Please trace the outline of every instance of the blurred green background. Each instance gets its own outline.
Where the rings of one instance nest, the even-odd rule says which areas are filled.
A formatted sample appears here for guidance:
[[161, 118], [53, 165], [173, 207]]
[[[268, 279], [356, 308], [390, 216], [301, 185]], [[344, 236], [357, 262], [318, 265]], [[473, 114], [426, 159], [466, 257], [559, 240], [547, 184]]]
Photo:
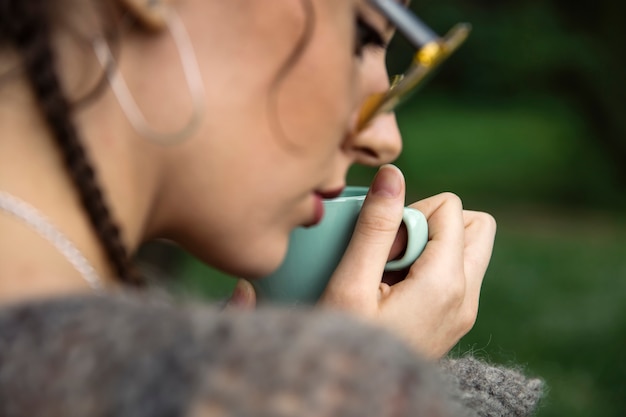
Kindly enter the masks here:
[[[605, 0], [589, 3], [558, 0], [497, 2], [486, 0], [414, 1], [412, 8], [441, 35], [458, 21], [469, 21], [474, 29], [467, 43], [447, 62], [429, 84], [397, 113], [406, 148], [397, 164], [406, 174], [409, 202], [443, 191], [452, 191], [463, 198], [466, 208], [491, 212], [498, 220], [498, 233], [493, 258], [484, 283], [478, 323], [454, 350], [454, 354], [468, 353], [498, 363], [523, 366], [527, 372], [544, 377], [550, 389], [538, 416], [626, 416], [626, 407], [626, 153], [626, 83], [623, 76], [626, 63], [624, 3]], [[181, 253], [175, 266], [182, 277], [179, 289], [213, 298], [226, 298], [234, 282]], [[400, 38], [390, 46], [389, 65], [391, 72], [400, 71], [410, 59], [411, 50]], [[368, 184], [374, 171], [357, 168], [350, 173], [351, 183]]]

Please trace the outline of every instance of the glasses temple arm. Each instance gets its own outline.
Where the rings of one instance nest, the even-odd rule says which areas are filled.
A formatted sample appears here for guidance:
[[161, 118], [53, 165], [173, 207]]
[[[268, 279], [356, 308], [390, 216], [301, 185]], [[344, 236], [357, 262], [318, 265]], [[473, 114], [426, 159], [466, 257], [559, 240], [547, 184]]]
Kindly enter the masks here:
[[371, 5], [378, 9], [381, 13], [385, 15], [388, 19], [396, 28], [408, 41], [419, 49], [425, 45], [438, 40], [439, 36], [435, 33], [424, 23], [416, 16], [412, 13], [408, 12], [406, 7], [402, 5], [396, 0], [368, 0]]

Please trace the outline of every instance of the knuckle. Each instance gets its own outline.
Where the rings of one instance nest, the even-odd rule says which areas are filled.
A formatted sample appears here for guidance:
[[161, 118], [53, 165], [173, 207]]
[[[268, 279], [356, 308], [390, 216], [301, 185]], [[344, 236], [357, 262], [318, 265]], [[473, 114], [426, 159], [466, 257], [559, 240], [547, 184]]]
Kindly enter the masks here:
[[460, 318], [460, 325], [462, 330], [466, 333], [470, 331], [474, 326], [476, 324], [478, 312], [478, 305], [472, 303], [466, 307], [463, 311]]
[[465, 278], [461, 279], [455, 279], [450, 282], [446, 283], [445, 288], [446, 295], [445, 299], [448, 305], [452, 307], [459, 307], [463, 302], [465, 298], [466, 291]]
[[483, 212], [476, 212], [474, 215], [474, 221], [480, 224], [482, 228], [495, 232], [497, 228], [497, 223], [495, 218], [490, 214]]
[[464, 291], [459, 286], [455, 286], [455, 288], [449, 289], [447, 296], [444, 300], [446, 304], [448, 309], [458, 312], [462, 310], [463, 302], [463, 295]]
[[454, 288], [450, 287], [441, 288], [438, 295], [436, 304], [441, 312], [447, 316], [452, 317], [458, 317], [463, 314], [464, 309], [463, 305], [464, 301], [463, 291], [458, 284]]
[[454, 193], [450, 192], [445, 192], [440, 194], [440, 197], [444, 200], [445, 204], [453, 205], [457, 207], [462, 210], [463, 206], [463, 205], [462, 201], [460, 197]]
[[400, 218], [396, 219], [389, 216], [388, 212], [386, 212], [375, 210], [364, 213], [365, 215], [361, 216], [359, 220], [360, 225], [359, 232], [367, 236], [372, 237], [379, 235], [381, 233], [389, 233], [391, 232], [396, 233], [400, 224]]
[[[465, 257], [465, 262], [466, 270], [471, 272], [472, 279], [477, 280], [481, 283], [484, 279], [485, 272], [489, 259], [488, 254], [481, 254], [481, 256], [469, 257]], [[474, 271], [479, 271], [482, 273], [480, 274]]]

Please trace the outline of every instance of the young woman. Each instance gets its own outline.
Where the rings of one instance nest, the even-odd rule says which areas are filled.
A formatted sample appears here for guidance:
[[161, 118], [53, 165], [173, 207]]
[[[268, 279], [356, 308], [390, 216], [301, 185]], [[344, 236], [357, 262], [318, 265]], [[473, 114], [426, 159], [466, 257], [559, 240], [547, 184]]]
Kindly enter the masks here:
[[[397, 13], [411, 16], [393, 0], [286, 0], [267, 2], [251, 0], [0, 0], [0, 302], [6, 302], [112, 288], [121, 284], [137, 285], [127, 259], [143, 242], [159, 237], [175, 241], [212, 266], [252, 280], [277, 269], [286, 252], [289, 234], [295, 227], [317, 223], [321, 199], [337, 195], [345, 185], [347, 168], [356, 163], [381, 167], [371, 186], [351, 246], [325, 292], [320, 306], [342, 309], [391, 329], [428, 357], [441, 357], [471, 328], [476, 317], [480, 288], [491, 254], [495, 230], [495, 221], [487, 214], [464, 210], [458, 197], [445, 193], [411, 204], [427, 216], [430, 234], [428, 246], [403, 280], [393, 286], [381, 282], [384, 263], [402, 248], [394, 243], [401, 220], [405, 185], [401, 172], [389, 164], [401, 153], [401, 139], [393, 113], [376, 114], [365, 125], [359, 117], [365, 104], [389, 88], [384, 49], [399, 21]], [[244, 282], [234, 293], [240, 304], [254, 305], [254, 293]]]

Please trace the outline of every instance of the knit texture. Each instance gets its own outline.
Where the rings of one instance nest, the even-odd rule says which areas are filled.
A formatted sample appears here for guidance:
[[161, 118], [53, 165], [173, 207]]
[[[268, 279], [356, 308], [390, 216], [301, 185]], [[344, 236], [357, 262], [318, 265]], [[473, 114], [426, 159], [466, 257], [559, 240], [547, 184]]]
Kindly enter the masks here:
[[472, 358], [444, 360], [439, 368], [418, 357], [412, 350], [386, 330], [370, 326], [343, 314], [315, 309], [305, 310], [261, 309], [253, 312], [223, 311], [204, 305], [145, 295], [121, 294], [113, 296], [87, 296], [28, 303], [0, 308], [0, 417], [105, 417], [209, 417], [236, 416], [259, 417], [368, 417], [437, 417], [530, 416], [542, 392], [542, 381], [527, 378], [515, 370], [490, 365]]
[[258, 417], [464, 417], [468, 416], [450, 401], [434, 366], [418, 358], [411, 349], [383, 329], [369, 326], [349, 316], [326, 311], [265, 309], [250, 312], [217, 310], [201, 305], [176, 305], [141, 296], [69, 298], [0, 308], [0, 417], [106, 417], [218, 417], [235, 416]]
[[456, 401], [462, 404], [468, 409], [473, 410], [479, 417], [524, 417], [533, 415], [537, 408], [545, 390], [545, 385], [542, 379], [526, 377], [520, 370], [499, 365], [492, 365], [472, 357], [441, 360], [441, 366], [451, 386], [450, 392]]

